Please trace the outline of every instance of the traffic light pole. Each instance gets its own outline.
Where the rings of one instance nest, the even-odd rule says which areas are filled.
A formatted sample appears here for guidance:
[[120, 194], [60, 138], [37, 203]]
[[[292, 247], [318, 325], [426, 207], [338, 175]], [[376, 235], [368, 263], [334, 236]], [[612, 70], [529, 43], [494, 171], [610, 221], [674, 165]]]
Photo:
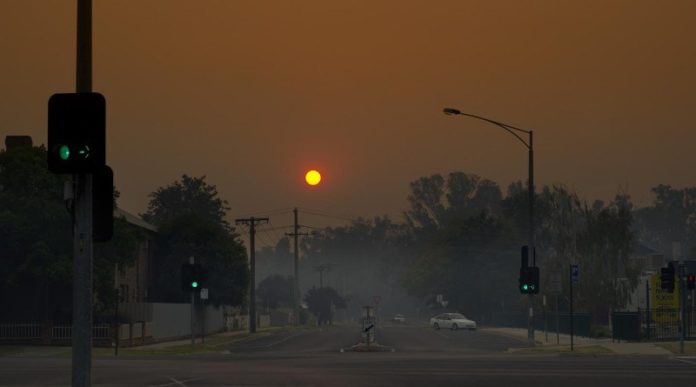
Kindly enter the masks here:
[[256, 333], [256, 317], [255, 278], [255, 227], [257, 223], [264, 223], [268, 222], [269, 218], [261, 218], [249, 217], [251, 218], [237, 219], [235, 220], [236, 224], [248, 224], [250, 227], [250, 291], [249, 295], [250, 299], [249, 304], [249, 333]]
[[[536, 262], [534, 230], [534, 163], [533, 140], [533, 131], [528, 131], [529, 138], [528, 149], [528, 177], [529, 223], [529, 230], [528, 241], [529, 251], [532, 252], [532, 266], [536, 268]], [[534, 320], [533, 299], [532, 294], [529, 294], [528, 335], [528, 340], [532, 345], [535, 343]]]
[[[514, 136], [528, 148], [528, 180], [529, 212], [529, 228], [528, 243], [529, 251], [534, 251], [534, 201], [535, 197], [534, 184], [534, 162], [533, 139], [533, 131], [519, 128], [477, 115], [463, 112], [457, 109], [449, 108], [444, 108], [443, 113], [447, 115], [460, 115], [469, 117], [484, 121], [497, 126], [505, 130]], [[534, 322], [533, 299], [531, 292], [528, 298], [529, 307], [528, 320], [528, 340], [530, 344], [534, 345]], [[523, 133], [528, 136], [528, 140], [526, 141], [517, 133]], [[533, 266], [536, 266], [535, 257], [533, 260]]]
[[[92, 311], [92, 268], [93, 264], [92, 223], [92, 174], [74, 174], [73, 178], [74, 190], [74, 203], [73, 246], [74, 250], [73, 269], [73, 317], [71, 334], [72, 346], [72, 387], [87, 387], [91, 385]], [[91, 92], [92, 74], [92, 0], [77, 0], [77, 31], [76, 92]]]

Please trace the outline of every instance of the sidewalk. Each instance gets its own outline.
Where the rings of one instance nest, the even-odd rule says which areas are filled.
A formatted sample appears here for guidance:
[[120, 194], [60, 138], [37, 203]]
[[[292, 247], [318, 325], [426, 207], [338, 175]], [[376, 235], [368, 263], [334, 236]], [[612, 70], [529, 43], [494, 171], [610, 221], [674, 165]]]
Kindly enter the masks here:
[[[672, 355], [673, 353], [662, 347], [650, 342], [612, 342], [612, 339], [607, 338], [599, 339], [574, 336], [573, 339], [574, 348], [581, 351], [584, 348], [598, 348], [600, 353], [604, 348], [605, 352], [623, 355]], [[535, 333], [535, 350], [554, 352], [566, 352], [570, 350], [570, 335], [564, 334], [558, 334], [558, 342], [556, 332], [548, 332], [547, 336], [543, 331], [536, 330]], [[526, 340], [528, 336], [527, 329], [521, 328], [482, 328], [481, 330], [485, 332], [511, 337], [522, 340]], [[521, 348], [518, 350], [531, 350]], [[548, 342], [546, 339], [548, 335]]]

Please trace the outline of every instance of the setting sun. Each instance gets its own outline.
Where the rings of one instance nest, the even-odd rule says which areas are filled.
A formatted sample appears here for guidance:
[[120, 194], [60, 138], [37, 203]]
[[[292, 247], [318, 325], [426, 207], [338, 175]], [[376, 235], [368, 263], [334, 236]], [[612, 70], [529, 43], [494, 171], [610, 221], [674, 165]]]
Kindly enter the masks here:
[[309, 170], [305, 175], [305, 179], [308, 185], [315, 186], [319, 184], [321, 180], [321, 174], [316, 170]]

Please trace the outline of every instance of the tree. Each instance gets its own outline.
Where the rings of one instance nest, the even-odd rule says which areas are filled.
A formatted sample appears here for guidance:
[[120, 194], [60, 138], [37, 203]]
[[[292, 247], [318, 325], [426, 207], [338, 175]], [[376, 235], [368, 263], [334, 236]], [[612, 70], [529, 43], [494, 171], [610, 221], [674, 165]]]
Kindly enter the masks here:
[[176, 181], [169, 185], [160, 188], [149, 194], [150, 199], [147, 212], [141, 215], [144, 220], [156, 225], [164, 225], [183, 215], [195, 214], [227, 229], [231, 230], [230, 226], [225, 217], [228, 210], [227, 201], [219, 198], [216, 186], [208, 184], [205, 180], [206, 176], [198, 177], [190, 177], [184, 174], [180, 181]]
[[339, 295], [335, 289], [330, 287], [325, 287], [319, 288], [313, 287], [305, 294], [304, 301], [307, 303], [309, 311], [317, 317], [318, 323], [320, 325], [331, 324], [333, 317], [333, 309], [341, 309], [346, 308], [347, 304], [345, 299]]
[[[47, 168], [45, 146], [34, 147], [20, 147], [0, 152], [0, 266], [10, 269], [0, 272], [0, 301], [16, 320], [40, 319], [69, 320], [71, 315], [72, 261], [73, 253], [71, 216], [63, 197], [63, 186], [69, 177], [50, 173]], [[113, 241], [94, 244], [94, 266], [95, 316], [114, 305], [113, 270], [116, 263], [124, 267], [132, 264], [138, 241], [137, 233], [125, 220], [115, 219]]]
[[[653, 205], [634, 210], [635, 224], [635, 230], [639, 241], [645, 245], [659, 252], [668, 257], [672, 257], [672, 242], [678, 242], [682, 243], [682, 251], [688, 254], [696, 248], [696, 186], [682, 189], [676, 189], [668, 185], [661, 184], [651, 189], [654, 196]], [[686, 256], [693, 260], [696, 256]]]
[[193, 178], [183, 175], [182, 180], [160, 188], [150, 194], [150, 201], [147, 212], [143, 214], [143, 218], [154, 223], [158, 228], [158, 240], [159, 252], [156, 258], [156, 266], [157, 274], [154, 278], [152, 299], [165, 302], [187, 302], [188, 295], [180, 288], [180, 275], [181, 265], [188, 262], [189, 257], [194, 257], [197, 263], [201, 263], [208, 271], [207, 286], [210, 291], [209, 302], [215, 305], [241, 305], [246, 297], [249, 278], [246, 251], [238, 236], [225, 219], [227, 209], [225, 201], [219, 198], [215, 186], [206, 184], [205, 177]]
[[274, 309], [281, 307], [292, 307], [294, 304], [293, 298], [294, 292], [294, 282], [292, 277], [279, 275], [275, 274], [267, 277], [258, 284], [257, 296], [263, 307]]
[[72, 266], [71, 219], [63, 201], [63, 184], [67, 177], [50, 173], [47, 168], [45, 146], [35, 147], [20, 147], [0, 152], [0, 266], [7, 269], [0, 271], [0, 283], [3, 307], [13, 311], [11, 315], [16, 319], [49, 318], [53, 310], [70, 307], [70, 282], [72, 278]]

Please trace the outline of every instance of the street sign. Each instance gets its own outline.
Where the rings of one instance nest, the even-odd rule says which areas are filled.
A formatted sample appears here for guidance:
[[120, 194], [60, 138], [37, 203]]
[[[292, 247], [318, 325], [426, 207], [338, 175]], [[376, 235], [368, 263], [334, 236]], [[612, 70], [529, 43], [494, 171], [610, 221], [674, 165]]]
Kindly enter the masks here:
[[201, 300], [207, 300], [209, 295], [208, 290], [208, 288], [201, 288], [200, 292], [200, 296]]
[[653, 322], [667, 323], [675, 320], [675, 314], [679, 310], [680, 306], [679, 302], [680, 298], [680, 292], [681, 288], [677, 278], [677, 286], [675, 286], [674, 291], [670, 292], [661, 288], [661, 281], [660, 274], [654, 274], [651, 276], [650, 293], [650, 301], [652, 312], [651, 318]]
[[578, 282], [579, 274], [579, 268], [577, 264], [572, 264], [571, 267], [571, 278], [573, 283], [577, 283]]

